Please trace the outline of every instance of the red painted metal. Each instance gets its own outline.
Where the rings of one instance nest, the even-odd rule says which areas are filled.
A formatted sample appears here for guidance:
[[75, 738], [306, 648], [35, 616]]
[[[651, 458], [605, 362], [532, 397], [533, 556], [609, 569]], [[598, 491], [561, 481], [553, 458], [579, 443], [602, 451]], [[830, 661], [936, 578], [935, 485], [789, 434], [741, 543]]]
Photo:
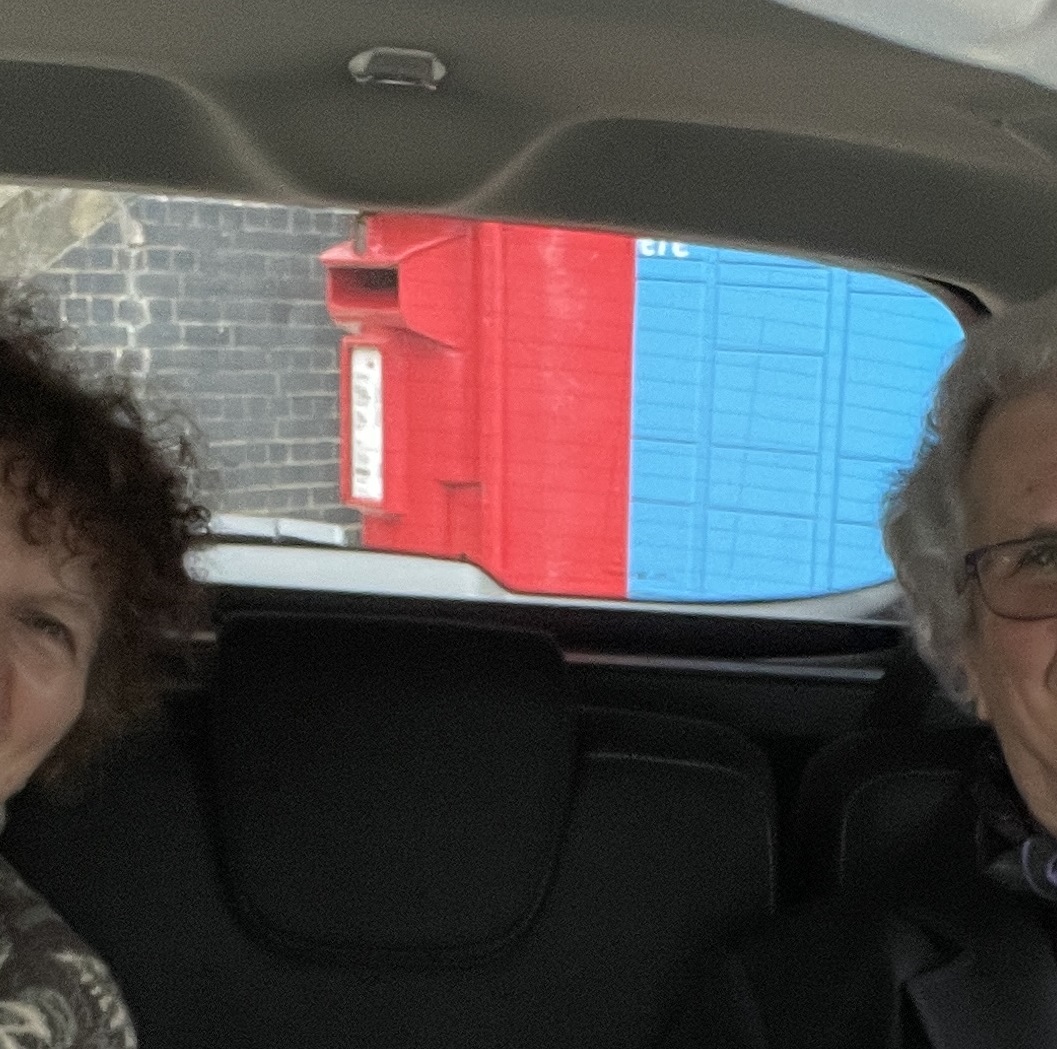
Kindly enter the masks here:
[[[509, 588], [525, 592], [626, 597], [634, 240], [616, 235], [499, 224], [387, 215], [367, 219], [364, 253], [347, 242], [325, 252], [327, 309], [346, 333], [341, 345], [342, 498], [364, 512], [363, 540], [366, 547], [466, 558], [483, 567]], [[376, 348], [381, 365], [382, 462], [380, 499], [356, 496], [352, 479], [358, 434], [352, 391], [353, 354]]]

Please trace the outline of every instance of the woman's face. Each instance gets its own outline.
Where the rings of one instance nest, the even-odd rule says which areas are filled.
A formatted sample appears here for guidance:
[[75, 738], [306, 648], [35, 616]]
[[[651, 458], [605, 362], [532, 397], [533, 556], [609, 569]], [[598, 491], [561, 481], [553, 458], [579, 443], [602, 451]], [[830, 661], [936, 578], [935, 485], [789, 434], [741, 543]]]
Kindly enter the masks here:
[[[973, 586], [974, 622], [962, 653], [978, 715], [993, 725], [1018, 789], [1035, 816], [1052, 833], [1057, 834], [1057, 618], [1033, 621], [1018, 621], [999, 617], [984, 606], [977, 586]], [[965, 478], [968, 549], [1027, 536], [1038, 530], [1057, 530], [1057, 391], [1047, 390], [1019, 396], [993, 411], [986, 419], [972, 453]]]
[[23, 499], [11, 489], [0, 484], [0, 803], [17, 792], [72, 726], [83, 708], [89, 671], [102, 628], [104, 605], [86, 556], [73, 557], [57, 543], [27, 544], [19, 528]]

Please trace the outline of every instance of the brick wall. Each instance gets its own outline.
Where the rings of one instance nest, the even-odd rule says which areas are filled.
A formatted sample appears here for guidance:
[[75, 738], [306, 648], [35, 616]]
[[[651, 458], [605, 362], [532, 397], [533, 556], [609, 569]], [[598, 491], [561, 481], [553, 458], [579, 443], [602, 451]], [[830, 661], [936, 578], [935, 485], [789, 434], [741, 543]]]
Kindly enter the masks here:
[[358, 515], [338, 502], [337, 332], [323, 307], [323, 275], [318, 253], [349, 235], [349, 215], [342, 212], [124, 194], [111, 218], [59, 256], [37, 280], [57, 294], [63, 317], [79, 334], [80, 351], [92, 355], [94, 366], [120, 369], [135, 376], [147, 398], [174, 399], [186, 406], [207, 436], [212, 481], [209, 501], [215, 510], [287, 515], [352, 524]]

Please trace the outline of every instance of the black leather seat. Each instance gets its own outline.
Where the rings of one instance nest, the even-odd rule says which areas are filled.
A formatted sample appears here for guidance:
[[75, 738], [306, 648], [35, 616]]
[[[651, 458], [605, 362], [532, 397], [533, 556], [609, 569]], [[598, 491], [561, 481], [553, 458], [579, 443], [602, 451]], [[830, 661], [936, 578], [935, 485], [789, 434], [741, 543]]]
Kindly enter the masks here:
[[713, 953], [728, 937], [765, 919], [773, 905], [773, 792], [764, 756], [736, 732], [709, 724], [651, 714], [577, 709], [563, 689], [561, 656], [546, 637], [439, 622], [249, 614], [233, 617], [221, 631], [216, 682], [205, 699], [175, 713], [173, 726], [130, 743], [94, 790], [74, 807], [62, 807], [29, 790], [14, 804], [2, 851], [113, 965], [149, 1049], [225, 1046], [291, 1047], [629, 1047], [662, 1045], [689, 1000], [704, 1015], [730, 1008]]
[[972, 766], [988, 730], [982, 726], [961, 726], [934, 730], [877, 731], [844, 737], [819, 751], [806, 768], [793, 816], [793, 861], [801, 872], [800, 892], [810, 898], [838, 893], [868, 902], [890, 905], [933, 901], [955, 894], [976, 877], [974, 834], [976, 808], [967, 786]]

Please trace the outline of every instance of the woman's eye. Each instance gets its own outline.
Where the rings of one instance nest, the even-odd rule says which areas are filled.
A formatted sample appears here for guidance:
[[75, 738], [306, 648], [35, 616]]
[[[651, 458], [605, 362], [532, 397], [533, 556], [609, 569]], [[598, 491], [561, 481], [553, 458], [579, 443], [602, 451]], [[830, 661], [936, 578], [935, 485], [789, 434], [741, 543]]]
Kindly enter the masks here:
[[69, 628], [59, 620], [51, 616], [41, 614], [25, 616], [24, 622], [31, 629], [51, 639], [59, 642], [73, 651], [74, 645], [74, 638]]

